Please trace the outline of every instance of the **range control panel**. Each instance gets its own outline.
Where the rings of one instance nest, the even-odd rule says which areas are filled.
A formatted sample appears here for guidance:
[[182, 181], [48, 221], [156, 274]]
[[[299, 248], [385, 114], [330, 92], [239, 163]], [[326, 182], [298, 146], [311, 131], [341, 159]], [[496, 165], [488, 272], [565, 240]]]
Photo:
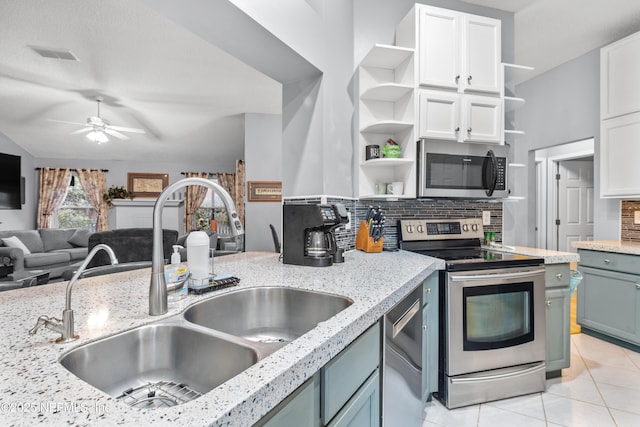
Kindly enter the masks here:
[[484, 232], [481, 218], [468, 218], [466, 219], [408, 219], [400, 220], [400, 224], [403, 241], [442, 240], [484, 238]]

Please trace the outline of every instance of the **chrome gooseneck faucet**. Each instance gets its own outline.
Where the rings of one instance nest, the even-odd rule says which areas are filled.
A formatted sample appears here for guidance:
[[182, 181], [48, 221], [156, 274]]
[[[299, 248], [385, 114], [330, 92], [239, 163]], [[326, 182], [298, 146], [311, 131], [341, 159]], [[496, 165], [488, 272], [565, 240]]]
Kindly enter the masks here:
[[35, 326], [28, 333], [34, 335], [41, 326], [61, 334], [62, 335], [55, 342], [69, 342], [78, 338], [74, 330], [74, 315], [71, 306], [71, 295], [74, 285], [89, 263], [98, 251], [103, 250], [108, 253], [112, 266], [119, 263], [111, 247], [105, 244], [99, 244], [94, 246], [68, 283], [66, 290], [66, 304], [63, 313], [63, 319], [52, 318], [43, 315], [39, 317]]
[[233, 200], [227, 191], [221, 186], [213, 182], [203, 178], [184, 178], [165, 188], [158, 198], [154, 206], [153, 217], [153, 243], [151, 279], [149, 293], [149, 314], [153, 316], [162, 315], [168, 312], [167, 301], [167, 288], [164, 273], [164, 263], [162, 229], [162, 211], [168, 198], [172, 193], [181, 188], [192, 185], [206, 186], [219, 194], [227, 211], [230, 222], [231, 233], [239, 242], [243, 248], [244, 230], [237, 213]]

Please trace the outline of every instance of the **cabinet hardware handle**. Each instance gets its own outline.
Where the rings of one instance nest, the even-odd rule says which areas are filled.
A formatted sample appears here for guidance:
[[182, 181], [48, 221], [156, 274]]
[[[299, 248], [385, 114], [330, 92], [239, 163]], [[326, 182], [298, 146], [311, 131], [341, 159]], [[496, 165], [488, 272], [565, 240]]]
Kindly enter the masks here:
[[468, 76], [467, 80], [469, 85], [470, 83], [471, 85], [472, 76]]
[[427, 294], [431, 294], [431, 288], [426, 288], [426, 292]]
[[549, 307], [550, 307], [552, 303], [551, 300], [547, 300], [546, 302], [546, 306]]
[[608, 259], [604, 259], [604, 263], [606, 264], [610, 264], [611, 261]]
[[455, 130], [456, 134], [457, 133], [460, 131], [460, 127], [457, 127]]
[[472, 128], [471, 127], [467, 129], [467, 132], [470, 134], [472, 132]]
[[563, 275], [562, 273], [557, 273], [559, 274], [556, 274], [557, 279], [560, 280], [562, 279]]
[[456, 85], [458, 84], [460, 79], [460, 75], [458, 75], [455, 77], [455, 81]]
[[423, 325], [422, 329], [425, 331], [427, 331], [429, 328], [429, 326], [427, 325]]
[[635, 286], [637, 290], [640, 290], [640, 284], [636, 283]]

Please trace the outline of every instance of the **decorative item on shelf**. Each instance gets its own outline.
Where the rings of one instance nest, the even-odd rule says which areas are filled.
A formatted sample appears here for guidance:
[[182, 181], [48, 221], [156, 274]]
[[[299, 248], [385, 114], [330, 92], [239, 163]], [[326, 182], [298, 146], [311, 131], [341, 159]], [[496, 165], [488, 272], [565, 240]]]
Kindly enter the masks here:
[[122, 186], [121, 187], [111, 186], [107, 191], [107, 192], [103, 194], [103, 199], [106, 203], [108, 207], [114, 207], [113, 200], [116, 199], [127, 199], [125, 198], [133, 199], [133, 194], [128, 191]]
[[401, 149], [399, 145], [392, 139], [388, 139], [385, 145], [379, 149], [384, 157], [389, 158], [399, 158], [401, 154]]
[[367, 145], [365, 148], [365, 159], [367, 160], [380, 158], [380, 146], [378, 145]]

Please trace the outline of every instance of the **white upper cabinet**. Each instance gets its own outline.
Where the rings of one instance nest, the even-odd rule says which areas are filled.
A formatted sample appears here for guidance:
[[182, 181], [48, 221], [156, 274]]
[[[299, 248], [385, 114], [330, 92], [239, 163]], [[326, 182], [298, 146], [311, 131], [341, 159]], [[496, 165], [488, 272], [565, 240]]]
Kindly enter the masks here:
[[443, 91], [421, 90], [419, 96], [419, 106], [418, 133], [420, 138], [441, 139], [462, 142], [483, 142], [500, 143], [502, 135], [502, 116], [503, 102], [500, 98], [470, 95], [462, 95]]
[[503, 103], [501, 99], [488, 97], [468, 95], [464, 95], [463, 100], [463, 110], [465, 114], [465, 118], [462, 130], [462, 141], [474, 142], [501, 143], [502, 133], [502, 107]]
[[464, 71], [462, 79], [462, 89], [466, 92], [471, 91], [495, 93], [500, 93], [501, 89], [501, 21], [488, 18], [470, 15], [465, 15], [463, 20], [464, 24], [463, 29], [464, 40], [463, 47], [463, 57]]
[[501, 90], [501, 21], [494, 19], [423, 5], [416, 5], [414, 10], [398, 25], [396, 32], [396, 45], [416, 48], [418, 59], [418, 84], [423, 87], [431, 87], [455, 90], [459, 92], [481, 92], [499, 94]]
[[[418, 51], [419, 71], [418, 83], [422, 86], [429, 86], [453, 89], [459, 88], [462, 52], [461, 47], [461, 16], [451, 11], [426, 7], [419, 10], [419, 35], [420, 39]], [[415, 44], [414, 40], [411, 44]]]
[[640, 198], [640, 170], [637, 165], [640, 157], [640, 81], [640, 34], [639, 32], [602, 48], [600, 58], [601, 62], [600, 87], [601, 116], [600, 139], [600, 198]]
[[640, 111], [640, 33], [636, 33], [601, 49], [601, 120]]

